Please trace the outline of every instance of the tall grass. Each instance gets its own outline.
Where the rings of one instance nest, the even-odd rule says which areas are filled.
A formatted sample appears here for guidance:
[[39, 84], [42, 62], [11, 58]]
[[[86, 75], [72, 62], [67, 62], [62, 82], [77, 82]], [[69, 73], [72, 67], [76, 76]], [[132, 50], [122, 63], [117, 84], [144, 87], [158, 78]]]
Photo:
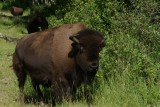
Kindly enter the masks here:
[[[152, 18], [152, 14], [160, 8], [159, 1], [148, 0], [142, 1], [135, 0], [135, 3], [133, 4], [134, 10], [127, 10], [123, 3], [118, 2], [115, 0], [94, 0], [84, 1], [76, 0], [66, 5], [66, 8], [62, 10], [59, 8], [52, 14], [47, 18], [49, 22], [50, 27], [66, 23], [70, 23], [83, 22], [89, 27], [97, 30], [101, 32], [105, 35], [106, 41], [106, 46], [101, 53], [100, 67], [93, 84], [94, 98], [92, 106], [95, 107], [156, 107], [160, 106], [160, 48], [160, 24], [151, 23]], [[14, 107], [29, 106], [27, 107], [37, 106], [37, 104], [34, 100], [37, 96], [30, 83], [30, 79], [27, 79], [25, 86], [25, 94], [29, 100], [25, 105], [20, 105], [18, 99], [18, 94], [19, 92], [18, 88], [17, 79], [13, 72], [11, 65], [12, 65], [12, 54], [14, 51], [16, 43], [10, 43], [0, 39], [0, 96], [0, 106], [5, 107]], [[20, 23], [23, 22], [22, 17], [13, 18], [5, 17], [0, 17], [0, 33], [19, 38], [23, 37], [26, 32], [25, 23]], [[64, 101], [62, 104], [56, 105], [59, 107], [87, 107], [88, 105], [83, 97], [84, 95], [83, 91], [80, 89], [77, 96], [80, 99], [73, 102], [68, 102]], [[41, 87], [46, 94], [46, 98], [50, 96], [49, 89], [44, 89]], [[10, 17], [10, 13], [6, 10], [5, 12], [1, 10], [0, 12]], [[0, 9], [4, 6], [0, 3]], [[157, 21], [160, 21], [157, 17], [155, 17]], [[43, 106], [47, 106], [48, 103]]]

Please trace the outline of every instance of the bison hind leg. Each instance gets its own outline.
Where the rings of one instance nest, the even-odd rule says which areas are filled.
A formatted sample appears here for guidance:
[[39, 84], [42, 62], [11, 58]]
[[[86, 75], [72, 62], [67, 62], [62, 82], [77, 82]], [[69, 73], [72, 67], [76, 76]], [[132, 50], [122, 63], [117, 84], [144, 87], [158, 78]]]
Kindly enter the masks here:
[[15, 52], [13, 55], [13, 68], [18, 80], [18, 84], [20, 93], [19, 95], [20, 103], [24, 103], [24, 86], [26, 78], [26, 74], [27, 75], [25, 71], [24, 72], [23, 64], [20, 60], [16, 54]]

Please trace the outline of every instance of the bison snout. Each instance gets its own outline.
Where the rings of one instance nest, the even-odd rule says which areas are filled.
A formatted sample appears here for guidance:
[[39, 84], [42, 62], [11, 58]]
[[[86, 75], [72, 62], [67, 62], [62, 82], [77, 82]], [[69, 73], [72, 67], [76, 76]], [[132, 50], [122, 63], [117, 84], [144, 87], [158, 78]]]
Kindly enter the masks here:
[[96, 60], [96, 62], [91, 62], [88, 67], [88, 71], [97, 71], [98, 69], [99, 64]]

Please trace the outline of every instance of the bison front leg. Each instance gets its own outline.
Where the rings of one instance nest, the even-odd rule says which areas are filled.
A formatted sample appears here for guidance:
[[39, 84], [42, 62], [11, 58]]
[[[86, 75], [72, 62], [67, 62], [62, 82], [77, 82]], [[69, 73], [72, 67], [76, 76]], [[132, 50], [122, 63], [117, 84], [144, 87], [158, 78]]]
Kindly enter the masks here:
[[64, 100], [68, 100], [67, 101], [71, 100], [71, 89], [68, 83], [64, 78], [63, 80], [57, 81], [59, 82], [54, 82], [53, 86], [52, 84], [53, 94], [52, 103], [54, 106], [56, 102], [59, 103], [60, 103]]
[[39, 85], [36, 81], [32, 80], [32, 84], [35, 91], [37, 92], [38, 96], [38, 101], [42, 101], [43, 95], [40, 89]]

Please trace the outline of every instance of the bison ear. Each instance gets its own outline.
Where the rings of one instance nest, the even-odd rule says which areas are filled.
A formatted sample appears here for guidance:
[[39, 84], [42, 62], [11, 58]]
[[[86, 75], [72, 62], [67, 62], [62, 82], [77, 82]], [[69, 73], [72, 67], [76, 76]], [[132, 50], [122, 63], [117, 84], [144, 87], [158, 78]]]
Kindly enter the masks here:
[[106, 44], [105, 43], [106, 40], [104, 38], [101, 42], [101, 46], [104, 47], [105, 47]]

